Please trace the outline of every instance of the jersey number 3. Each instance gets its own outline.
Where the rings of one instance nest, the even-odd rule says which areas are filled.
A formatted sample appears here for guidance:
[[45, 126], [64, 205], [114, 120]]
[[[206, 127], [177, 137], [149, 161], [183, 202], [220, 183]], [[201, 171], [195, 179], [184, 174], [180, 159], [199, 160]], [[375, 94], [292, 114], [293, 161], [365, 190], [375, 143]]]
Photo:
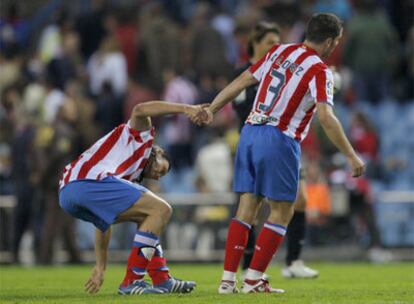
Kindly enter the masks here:
[[277, 80], [277, 84], [275, 85], [270, 85], [268, 89], [269, 92], [273, 93], [273, 96], [270, 104], [266, 105], [264, 102], [259, 104], [259, 109], [262, 111], [266, 112], [272, 109], [275, 103], [279, 96], [281, 89], [283, 86], [285, 82], [285, 75], [279, 72], [275, 69], [272, 69], [271, 74], [272, 77]]

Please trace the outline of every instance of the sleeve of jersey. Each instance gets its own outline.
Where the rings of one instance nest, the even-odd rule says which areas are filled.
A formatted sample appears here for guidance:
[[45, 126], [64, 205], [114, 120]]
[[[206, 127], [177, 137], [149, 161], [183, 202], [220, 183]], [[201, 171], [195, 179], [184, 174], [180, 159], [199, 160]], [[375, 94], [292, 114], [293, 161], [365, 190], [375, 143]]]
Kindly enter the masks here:
[[317, 72], [310, 83], [310, 91], [313, 98], [315, 98], [316, 102], [322, 103], [326, 103], [332, 106], [334, 105], [333, 100], [334, 89], [334, 85], [333, 74], [330, 69], [326, 68]]
[[261, 59], [254, 64], [250, 66], [249, 70], [250, 72], [256, 80], [261, 81], [262, 78], [264, 74], [267, 61], [270, 57], [273, 52], [277, 49], [278, 45], [275, 45], [270, 49], [268, 53], [264, 55]]

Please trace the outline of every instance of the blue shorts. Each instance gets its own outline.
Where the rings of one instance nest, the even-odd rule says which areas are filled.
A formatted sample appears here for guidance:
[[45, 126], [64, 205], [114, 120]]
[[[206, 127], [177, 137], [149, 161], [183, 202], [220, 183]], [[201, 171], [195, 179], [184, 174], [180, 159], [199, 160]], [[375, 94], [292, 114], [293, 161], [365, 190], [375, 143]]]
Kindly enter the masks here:
[[235, 171], [233, 183], [233, 191], [241, 193], [250, 193], [278, 201], [287, 201], [294, 202], [296, 198], [298, 187], [300, 160], [301, 154], [300, 143], [296, 140], [282, 133], [277, 127], [265, 125], [252, 125], [246, 124], [242, 129], [235, 160]]
[[111, 176], [99, 180], [92, 180], [88, 179], [73, 181], [69, 183], [60, 190], [59, 195], [59, 201], [61, 208], [74, 217], [93, 223], [98, 228], [102, 231], [106, 231], [109, 227], [116, 219], [120, 214], [132, 206], [141, 197], [142, 193], [148, 191], [145, 187], [128, 181]]

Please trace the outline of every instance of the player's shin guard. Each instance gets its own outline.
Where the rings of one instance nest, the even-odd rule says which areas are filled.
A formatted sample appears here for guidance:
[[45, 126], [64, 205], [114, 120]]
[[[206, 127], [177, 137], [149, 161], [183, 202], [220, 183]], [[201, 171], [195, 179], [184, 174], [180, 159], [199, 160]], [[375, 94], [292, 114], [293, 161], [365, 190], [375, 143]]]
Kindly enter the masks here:
[[290, 266], [293, 261], [299, 260], [304, 240], [305, 234], [306, 225], [305, 220], [305, 212], [299, 211], [295, 211], [294, 215], [288, 227], [287, 238], [287, 248], [286, 265]]
[[149, 264], [147, 269], [148, 273], [151, 278], [153, 285], [158, 285], [163, 283], [169, 279], [170, 277], [169, 272], [169, 268], [167, 267], [166, 260], [163, 255], [163, 251], [161, 245], [162, 244], [157, 244], [156, 248], [155, 253]]
[[246, 274], [246, 281], [249, 280], [253, 281], [261, 279], [261, 276], [268, 266], [273, 256], [276, 252], [283, 240], [284, 236], [286, 233], [286, 227], [279, 225], [266, 222], [264, 226], [257, 239], [255, 250], [250, 266]]
[[133, 245], [127, 264], [127, 271], [121, 286], [126, 286], [132, 283], [133, 281], [142, 279], [145, 275], [149, 264], [156, 250], [155, 246], [159, 243], [158, 237], [152, 233], [144, 232], [138, 230], [135, 235]]
[[246, 246], [248, 239], [249, 231], [252, 226], [244, 222], [238, 220], [234, 218], [231, 222], [229, 226], [225, 251], [224, 270], [223, 280], [235, 281], [235, 275]]

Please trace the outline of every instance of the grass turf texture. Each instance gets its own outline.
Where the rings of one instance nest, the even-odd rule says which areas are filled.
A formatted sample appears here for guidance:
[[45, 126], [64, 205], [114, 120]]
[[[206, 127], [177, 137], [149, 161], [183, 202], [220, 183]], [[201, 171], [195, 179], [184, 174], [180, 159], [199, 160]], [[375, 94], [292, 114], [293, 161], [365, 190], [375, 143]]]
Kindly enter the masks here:
[[103, 287], [99, 293], [95, 295], [84, 294], [83, 285], [90, 273], [92, 266], [68, 266], [24, 268], [17, 267], [1, 266], [0, 271], [0, 303], [149, 303], [155, 303], [159, 304], [168, 303], [247, 303], [251, 304], [268, 303], [345, 303], [349, 304], [358, 303], [414, 303], [414, 264], [405, 263], [384, 265], [358, 264], [310, 264], [320, 271], [320, 277], [315, 280], [298, 280], [282, 279], [280, 275], [280, 268], [272, 265], [268, 272], [272, 277], [272, 286], [286, 289], [286, 293], [282, 295], [260, 294], [251, 294], [217, 295], [217, 289], [221, 273], [221, 265], [215, 264], [190, 265], [174, 264], [170, 266], [172, 274], [179, 278], [197, 281], [197, 289], [191, 294], [124, 296], [117, 296], [116, 291], [117, 287], [124, 274], [124, 265], [110, 265], [107, 270]]

